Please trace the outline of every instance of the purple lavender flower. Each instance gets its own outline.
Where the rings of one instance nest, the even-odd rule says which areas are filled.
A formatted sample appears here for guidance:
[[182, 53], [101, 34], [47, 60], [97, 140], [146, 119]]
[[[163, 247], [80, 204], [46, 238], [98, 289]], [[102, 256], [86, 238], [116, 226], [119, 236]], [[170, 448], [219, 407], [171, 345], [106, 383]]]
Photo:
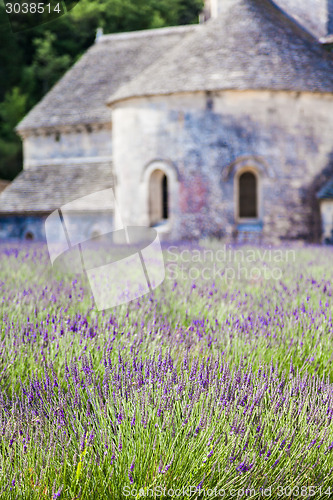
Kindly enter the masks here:
[[60, 498], [63, 488], [63, 486], [61, 486], [58, 490], [53, 496], [52, 498], [55, 500], [59, 498]]
[[173, 455], [171, 460], [165, 467], [161, 472], [162, 474], [166, 474], [170, 468], [174, 460], [174, 455]]

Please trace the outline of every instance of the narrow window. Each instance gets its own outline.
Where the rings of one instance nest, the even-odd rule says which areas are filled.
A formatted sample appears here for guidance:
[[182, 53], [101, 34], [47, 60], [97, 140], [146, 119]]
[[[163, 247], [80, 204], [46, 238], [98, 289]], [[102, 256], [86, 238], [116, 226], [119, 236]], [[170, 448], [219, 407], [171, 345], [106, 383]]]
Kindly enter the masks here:
[[239, 218], [258, 218], [257, 201], [257, 179], [255, 174], [251, 172], [246, 172], [241, 174], [239, 178]]
[[150, 221], [151, 225], [157, 224], [169, 218], [169, 209], [168, 186], [168, 178], [162, 170], [156, 169], [151, 175], [149, 183], [149, 209]]
[[162, 205], [163, 219], [168, 219], [168, 180], [166, 175], [164, 175], [162, 181]]

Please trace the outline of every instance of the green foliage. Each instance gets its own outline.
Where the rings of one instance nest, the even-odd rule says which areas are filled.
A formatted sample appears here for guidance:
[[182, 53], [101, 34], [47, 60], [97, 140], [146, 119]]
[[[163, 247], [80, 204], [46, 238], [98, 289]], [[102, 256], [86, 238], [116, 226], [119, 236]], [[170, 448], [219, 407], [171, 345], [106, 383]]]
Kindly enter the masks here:
[[17, 175], [20, 170], [22, 158], [21, 149], [21, 144], [19, 139], [15, 133], [14, 128], [24, 115], [26, 111], [27, 96], [21, 93], [21, 91], [18, 87], [14, 87], [11, 91], [8, 91], [5, 95], [3, 102], [0, 103], [0, 122], [1, 126], [0, 147], [0, 175], [2, 178], [10, 180]]
[[[68, 13], [54, 20], [26, 30], [13, 33], [3, 5], [0, 0], [0, 104], [2, 111], [0, 117], [0, 177], [12, 179], [17, 173], [21, 162], [21, 145], [13, 129], [17, 123], [43, 96], [94, 41], [96, 29], [102, 27], [105, 33], [140, 30], [175, 25], [195, 23], [203, 6], [203, 0], [81, 0], [77, 3], [66, 1], [67, 7], [75, 6]], [[8, 112], [11, 116], [8, 122]], [[13, 102], [18, 99], [17, 105]]]
[[3, 120], [4, 124], [2, 128], [5, 133], [9, 137], [13, 132], [13, 128], [24, 115], [26, 108], [26, 96], [22, 93], [18, 87], [14, 87], [11, 91], [7, 92], [3, 101], [0, 105], [0, 118]]
[[22, 69], [22, 55], [17, 38], [13, 36], [7, 16], [3, 7], [0, 2], [0, 103], [3, 99], [5, 94], [12, 86], [17, 85], [20, 81], [20, 76]]
[[[147, 491], [157, 486], [168, 489], [195, 487], [193, 493], [177, 496], [182, 499], [209, 498], [290, 498], [332, 499], [333, 433], [332, 416], [332, 282], [331, 249], [285, 247], [272, 252], [281, 252], [281, 259], [270, 258], [264, 249], [245, 247], [227, 251], [224, 260], [220, 242], [201, 242], [199, 260], [197, 248], [181, 247], [165, 250], [166, 280], [148, 295], [108, 311], [96, 312], [85, 276], [75, 278], [51, 270], [47, 248], [35, 244], [15, 246], [4, 244], [0, 250], [0, 279], [2, 283], [1, 334], [1, 412], [3, 433], [0, 448], [0, 488], [9, 490], [2, 498], [56, 499], [123, 499], [134, 488], [139, 492], [126, 498], [171, 498], [171, 494], [153, 495]], [[225, 274], [209, 279], [216, 270], [229, 271], [239, 265], [243, 270], [239, 277], [227, 278]], [[273, 269], [281, 271], [281, 279], [264, 279]], [[216, 487], [226, 492], [224, 496], [206, 492]], [[263, 486], [268, 495], [250, 494], [250, 488], [259, 492]], [[257, 279], [248, 280], [254, 270]], [[197, 278], [192, 279], [194, 269], [198, 270]]]
[[67, 54], [57, 55], [54, 44], [57, 38], [55, 34], [47, 30], [42, 38], [37, 38], [33, 40], [36, 50], [34, 60], [32, 65], [33, 73], [42, 84], [43, 94], [47, 92], [50, 88], [69, 67], [71, 63], [71, 57]]

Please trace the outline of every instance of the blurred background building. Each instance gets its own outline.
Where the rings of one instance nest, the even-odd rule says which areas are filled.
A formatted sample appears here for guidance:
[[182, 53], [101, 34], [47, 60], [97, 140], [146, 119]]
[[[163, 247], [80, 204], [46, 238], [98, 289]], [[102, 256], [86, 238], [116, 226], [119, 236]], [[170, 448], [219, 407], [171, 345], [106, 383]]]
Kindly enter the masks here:
[[[213, 236], [235, 241], [275, 241], [297, 239], [310, 241], [329, 240], [333, 226], [333, 190], [329, 189], [333, 172], [333, 57], [327, 49], [331, 45], [333, 0], [211, 0], [206, 2], [201, 24], [106, 35], [99, 30], [94, 44], [18, 125], [17, 130], [23, 140], [24, 169], [0, 196], [0, 237], [7, 238], [43, 239], [45, 218], [52, 211], [73, 200], [110, 187], [114, 189], [124, 223], [154, 226], [163, 238], [179, 239]], [[74, 224], [80, 225], [88, 238], [100, 234], [103, 211], [88, 207], [72, 214]]]

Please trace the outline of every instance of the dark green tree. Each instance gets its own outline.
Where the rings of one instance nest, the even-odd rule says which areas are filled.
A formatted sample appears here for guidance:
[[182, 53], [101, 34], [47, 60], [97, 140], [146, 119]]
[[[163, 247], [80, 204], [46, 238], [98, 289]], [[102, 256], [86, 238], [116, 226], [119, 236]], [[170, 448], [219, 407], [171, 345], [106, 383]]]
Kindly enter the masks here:
[[4, 101], [0, 103], [0, 122], [1, 126], [0, 147], [0, 176], [4, 179], [12, 180], [17, 175], [21, 169], [22, 155], [20, 140], [16, 134], [14, 129], [17, 124], [23, 117], [26, 111], [27, 96], [21, 93], [19, 87], [15, 87], [10, 91], [5, 94]]
[[46, 30], [43, 37], [34, 39], [33, 42], [36, 49], [32, 65], [32, 73], [41, 84], [42, 88], [42, 94], [44, 95], [50, 88], [69, 67], [71, 63], [71, 57], [67, 54], [58, 55], [54, 46], [54, 43], [56, 39], [56, 34]]

